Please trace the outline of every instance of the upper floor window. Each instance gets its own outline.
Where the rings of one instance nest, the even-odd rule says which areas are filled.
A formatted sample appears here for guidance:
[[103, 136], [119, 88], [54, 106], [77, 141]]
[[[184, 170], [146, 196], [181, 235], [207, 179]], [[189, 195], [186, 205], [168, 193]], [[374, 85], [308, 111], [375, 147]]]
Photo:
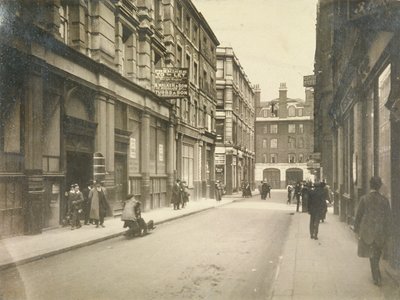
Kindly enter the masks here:
[[190, 30], [191, 19], [189, 15], [186, 16], [185, 27], [185, 31], [186, 35], [190, 38], [191, 28]]
[[224, 76], [224, 61], [222, 60], [217, 60], [217, 68], [216, 77], [219, 78], [223, 78]]
[[178, 2], [177, 1], [176, 16], [176, 24], [180, 27], [182, 28], [182, 16], [183, 12], [182, 5]]
[[288, 154], [288, 162], [291, 163], [295, 163], [296, 161], [296, 155], [294, 154]]
[[276, 124], [271, 124], [270, 127], [270, 133], [273, 134], [277, 134], [278, 132], [278, 125]]
[[303, 138], [299, 138], [298, 141], [298, 148], [303, 148], [304, 146], [304, 139]]
[[198, 66], [197, 62], [194, 62], [193, 65], [193, 80], [196, 85], [198, 85]]
[[270, 154], [270, 163], [277, 163], [277, 154], [273, 153], [275, 154]]
[[295, 149], [296, 143], [296, 139], [292, 137], [289, 137], [288, 140], [288, 148], [291, 149]]
[[296, 115], [296, 108], [294, 106], [290, 106], [288, 109], [288, 116], [291, 117], [295, 117]]
[[278, 147], [278, 144], [277, 139], [271, 139], [270, 142], [270, 148], [274, 148], [273, 149]]
[[298, 116], [301, 117], [303, 116], [303, 108], [299, 108], [298, 111]]
[[299, 124], [299, 133], [304, 133], [304, 125], [303, 124]]
[[268, 133], [268, 126], [267, 125], [263, 127], [263, 133], [266, 134]]
[[288, 124], [288, 133], [295, 133], [296, 132], [296, 128], [295, 124]]
[[182, 47], [178, 45], [177, 46], [176, 61], [176, 66], [178, 67], [182, 67]]
[[66, 4], [65, 6], [61, 5], [59, 8], [60, 20], [60, 25], [59, 29], [60, 35], [62, 39], [65, 43], [68, 43], [68, 7]]
[[195, 45], [197, 44], [198, 36], [198, 26], [196, 24], [192, 24], [194, 25], [191, 27], [193, 27], [192, 40]]
[[186, 63], [185, 67], [188, 68], [189, 72], [190, 75], [191, 73], [191, 59], [190, 55], [186, 54], [186, 60], [185, 65]]
[[265, 139], [263, 139], [262, 143], [262, 147], [265, 148], [267, 148], [267, 140]]
[[303, 154], [299, 154], [298, 158], [298, 162], [301, 163], [303, 163], [304, 159], [304, 158]]
[[267, 163], [268, 162], [267, 159], [267, 154], [263, 154], [263, 163]]
[[217, 92], [217, 107], [219, 108], [223, 108], [224, 106], [224, 90], [222, 89], [218, 89]]

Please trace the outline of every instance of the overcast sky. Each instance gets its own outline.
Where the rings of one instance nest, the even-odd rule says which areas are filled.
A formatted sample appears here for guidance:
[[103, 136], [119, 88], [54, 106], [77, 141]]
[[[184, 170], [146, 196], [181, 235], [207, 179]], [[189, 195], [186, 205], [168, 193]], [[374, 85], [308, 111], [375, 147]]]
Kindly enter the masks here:
[[317, 0], [191, 0], [204, 16], [219, 40], [222, 46], [232, 46], [251, 82], [260, 85], [262, 91], [261, 98], [265, 101], [278, 97], [279, 82], [286, 82], [288, 89], [288, 97], [304, 99], [303, 76], [312, 74], [314, 61], [316, 10]]

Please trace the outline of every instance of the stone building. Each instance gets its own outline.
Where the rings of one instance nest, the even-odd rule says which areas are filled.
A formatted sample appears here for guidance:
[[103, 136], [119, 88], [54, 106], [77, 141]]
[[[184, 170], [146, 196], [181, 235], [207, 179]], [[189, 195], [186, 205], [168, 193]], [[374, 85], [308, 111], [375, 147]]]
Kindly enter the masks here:
[[217, 47], [217, 70], [216, 74], [217, 84], [217, 106], [216, 125], [217, 137], [215, 161], [216, 178], [225, 184], [227, 194], [231, 194], [239, 189], [242, 181], [248, 181], [254, 188], [254, 162], [255, 164], [254, 139], [255, 103], [255, 89], [250, 82], [232, 48], [228, 47]]
[[[169, 193], [174, 180], [178, 175], [191, 183], [190, 174], [182, 170], [195, 158], [199, 169], [193, 169], [193, 179], [204, 184], [204, 196], [213, 179], [212, 156], [215, 138], [212, 126], [215, 115], [215, 83], [212, 73], [215, 69], [215, 49], [218, 42], [204, 18], [189, 1], [184, 1], [193, 17], [187, 26], [188, 16], [178, 1], [145, 0], [97, 1], [75, 0], [71, 1], [57, 0], [33, 1], [1, 1], [0, 53], [0, 236], [40, 233], [42, 229], [57, 226], [66, 214], [66, 200], [64, 194], [72, 183], [78, 183], [83, 189], [90, 179], [99, 179], [105, 185], [114, 214], [118, 214], [127, 193], [134, 193], [142, 202], [145, 210], [169, 205]], [[169, 66], [192, 67], [191, 91], [196, 90], [197, 98], [190, 96], [193, 107], [173, 99], [160, 98], [154, 91], [155, 69]], [[194, 136], [202, 150], [191, 158], [191, 149], [184, 147], [187, 136]], [[192, 44], [188, 42], [185, 31], [188, 25], [191, 31]], [[187, 53], [194, 56], [190, 63], [184, 62]], [[198, 129], [189, 134], [184, 130], [191, 126]], [[180, 19], [186, 25], [176, 26]], [[197, 49], [192, 55], [190, 47]], [[198, 71], [194, 72], [196, 59]], [[179, 44], [182, 52], [179, 60]], [[196, 122], [189, 121], [192, 115]]]
[[399, 155], [400, 151], [400, 126], [399, 117], [400, 91], [399, 87], [400, 69], [400, 52], [399, 35], [400, 1], [337, 1], [320, 0], [318, 7], [317, 41], [315, 74], [317, 78], [316, 92], [317, 102], [323, 111], [329, 112], [329, 118], [322, 120], [325, 130], [331, 127], [332, 149], [321, 148], [322, 159], [321, 163], [323, 168], [330, 171], [331, 185], [335, 193], [335, 212], [340, 214], [341, 220], [352, 224], [360, 197], [369, 191], [369, 179], [375, 175], [380, 176], [384, 182], [381, 192], [390, 199], [394, 217], [393, 231], [394, 241], [390, 257], [391, 266], [400, 268], [400, 201], [399, 197], [400, 193], [399, 177], [400, 173]]
[[256, 152], [255, 179], [258, 183], [264, 179], [274, 188], [284, 188], [290, 183], [295, 183], [301, 180], [313, 180], [314, 176], [309, 168], [307, 163], [313, 152], [313, 134], [314, 130], [313, 117], [313, 90], [309, 88], [306, 89], [306, 100], [288, 98], [286, 83], [281, 83], [279, 90], [279, 97], [267, 102], [261, 102], [259, 96], [256, 100], [255, 147]]
[[193, 199], [200, 199], [204, 197], [213, 197], [214, 179], [214, 159], [216, 134], [215, 129], [216, 103], [216, 50], [219, 42], [215, 35], [202, 15], [197, 10], [191, 1], [169, 0], [163, 1], [164, 13], [164, 38], [167, 52], [171, 59], [171, 65], [189, 69], [189, 97], [180, 99], [175, 102], [177, 150], [176, 163], [176, 176], [187, 182]]

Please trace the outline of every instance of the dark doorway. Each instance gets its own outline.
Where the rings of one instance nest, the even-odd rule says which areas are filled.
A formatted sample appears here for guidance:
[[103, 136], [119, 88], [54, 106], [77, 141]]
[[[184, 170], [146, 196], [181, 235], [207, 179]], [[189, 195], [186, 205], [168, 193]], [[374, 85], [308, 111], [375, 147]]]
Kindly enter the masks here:
[[115, 200], [116, 200], [113, 204], [113, 209], [114, 213], [121, 211], [122, 211], [122, 204], [125, 199], [126, 199], [127, 193], [127, 159], [126, 155], [115, 155], [115, 185], [116, 183]]
[[298, 168], [291, 168], [286, 170], [286, 184], [294, 184], [298, 182], [303, 180], [303, 170]]
[[66, 189], [68, 192], [70, 185], [76, 183], [80, 186], [81, 190], [86, 186], [89, 181], [93, 179], [93, 155], [88, 153], [76, 152], [67, 152], [67, 162], [66, 185]]

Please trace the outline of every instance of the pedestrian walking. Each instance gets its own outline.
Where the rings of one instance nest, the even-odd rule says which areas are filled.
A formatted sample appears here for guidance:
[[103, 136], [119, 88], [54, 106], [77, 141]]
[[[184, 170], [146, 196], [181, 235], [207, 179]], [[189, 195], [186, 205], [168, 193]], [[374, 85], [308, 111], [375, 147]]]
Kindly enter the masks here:
[[262, 200], [266, 200], [267, 196], [267, 195], [270, 191], [270, 188], [267, 182], [265, 180], [262, 184], [261, 191], [262, 196]]
[[106, 191], [101, 185], [100, 181], [96, 181], [95, 183], [95, 187], [89, 192], [89, 200], [91, 205], [90, 208], [90, 218], [94, 220], [97, 229], [98, 227], [99, 229], [99, 224], [101, 227], [105, 227], [104, 223], [104, 219], [109, 209], [109, 205], [108, 203]]
[[72, 197], [75, 191], [74, 188], [74, 184], [71, 184], [70, 189], [67, 193], [67, 190], [64, 195], [65, 196], [64, 217], [62, 221], [62, 226], [65, 227], [71, 225], [71, 213], [70, 200]]
[[181, 202], [182, 206], [180, 207], [184, 208], [189, 200], [189, 194], [187, 190], [187, 186], [186, 181], [182, 181], [180, 185], [181, 195]]
[[265, 197], [266, 199], [268, 195], [268, 198], [271, 198], [271, 189], [272, 189], [270, 184], [266, 182], [266, 193]]
[[382, 185], [382, 181], [380, 177], [377, 176], [370, 179], [370, 192], [367, 194], [362, 196], [359, 203], [355, 219], [354, 230], [358, 236], [358, 257], [368, 257], [370, 260], [370, 264], [372, 276], [375, 285], [381, 286], [381, 275], [379, 267], [379, 263], [382, 253], [390, 238], [391, 226], [391, 211], [388, 199], [382, 195], [379, 191]]
[[173, 204], [174, 210], [178, 210], [180, 209], [181, 199], [181, 192], [180, 181], [181, 180], [177, 179], [172, 189], [171, 201]]
[[245, 198], [246, 196], [246, 182], [244, 181], [242, 181], [241, 186], [242, 194], [242, 198]]
[[309, 183], [303, 182], [301, 194], [301, 200], [302, 208], [302, 212], [307, 212], [308, 210], [308, 203], [311, 190], [311, 184], [312, 183], [308, 182]]
[[90, 217], [90, 207], [89, 194], [93, 187], [93, 180], [89, 181], [87, 185], [82, 191], [83, 196], [84, 200], [82, 207], [83, 211], [84, 223], [85, 225], [89, 225]]
[[300, 182], [299, 180], [296, 184], [295, 189], [294, 187], [294, 192], [296, 200], [296, 212], [299, 212], [300, 199], [301, 195], [302, 187]]
[[258, 186], [258, 189], [260, 194], [261, 200], [265, 200], [263, 198], [262, 186], [264, 182], [262, 180]]
[[70, 209], [71, 221], [71, 230], [73, 230], [76, 228], [80, 228], [81, 226], [79, 215], [82, 211], [82, 204], [84, 200], [82, 193], [79, 189], [79, 185], [78, 184], [74, 184], [74, 192], [70, 194], [69, 201], [70, 201], [69, 205]]
[[290, 182], [287, 187], [288, 197], [287, 204], [289, 204], [290, 206], [292, 198], [292, 193], [293, 187]]
[[219, 180], [217, 180], [215, 184], [215, 197], [217, 201], [221, 201], [222, 197], [222, 186]]
[[323, 188], [320, 183], [315, 183], [315, 187], [313, 191], [311, 191], [310, 196], [308, 203], [308, 211], [310, 215], [310, 235], [311, 239], [319, 240], [318, 239], [319, 224], [323, 213], [323, 212], [325, 200], [325, 192]]
[[247, 182], [246, 183], [245, 189], [246, 197], [252, 197], [252, 194], [250, 184], [251, 183]]

